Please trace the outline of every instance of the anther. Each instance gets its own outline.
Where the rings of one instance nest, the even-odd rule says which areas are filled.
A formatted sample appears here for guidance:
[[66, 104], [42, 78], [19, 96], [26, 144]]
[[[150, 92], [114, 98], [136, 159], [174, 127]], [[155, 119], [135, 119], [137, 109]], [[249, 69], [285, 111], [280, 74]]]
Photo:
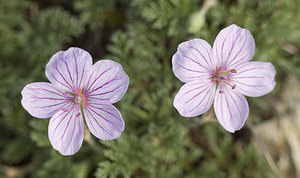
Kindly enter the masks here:
[[230, 72], [233, 73], [237, 73], [237, 70], [235, 69], [231, 69]]
[[83, 101], [83, 106], [86, 107], [87, 106], [87, 102], [85, 98]]
[[223, 70], [224, 70], [221, 66], [218, 70], [219, 73], [223, 72]]
[[233, 84], [232, 89], [235, 89], [236, 87], [236, 85], [234, 85]]
[[80, 113], [78, 113], [77, 112], [76, 117], [78, 117], [82, 114]]
[[63, 113], [64, 112], [68, 112], [69, 110], [65, 108], [62, 108]]
[[210, 80], [214, 83], [217, 81], [215, 80], [217, 79], [213, 78]]
[[78, 88], [77, 93], [79, 96], [82, 92], [82, 89], [80, 88]]
[[219, 93], [222, 94], [225, 92], [223, 90], [219, 90]]

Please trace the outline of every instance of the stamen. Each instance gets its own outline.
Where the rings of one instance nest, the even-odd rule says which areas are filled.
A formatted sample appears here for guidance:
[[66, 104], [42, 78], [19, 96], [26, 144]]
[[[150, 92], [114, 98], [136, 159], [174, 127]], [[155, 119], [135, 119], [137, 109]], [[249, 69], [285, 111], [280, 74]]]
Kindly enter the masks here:
[[222, 94], [225, 92], [223, 90], [219, 90], [219, 93]]
[[212, 78], [211, 80], [214, 84], [216, 82], [216, 78]]
[[79, 96], [82, 92], [82, 89], [80, 88], [78, 88], [77, 93]]
[[231, 69], [230, 72], [233, 73], [237, 73], [237, 70], [235, 69]]
[[223, 70], [224, 70], [221, 66], [218, 70], [219, 73], [223, 72]]
[[76, 117], [78, 117], [82, 114], [80, 113], [78, 113], [77, 112]]
[[87, 102], [85, 98], [83, 101], [83, 106], [86, 107], [87, 106]]
[[68, 112], [69, 110], [66, 108], [62, 108], [63, 113], [64, 112]]
[[235, 89], [236, 87], [236, 85], [234, 85], [233, 84], [232, 89]]

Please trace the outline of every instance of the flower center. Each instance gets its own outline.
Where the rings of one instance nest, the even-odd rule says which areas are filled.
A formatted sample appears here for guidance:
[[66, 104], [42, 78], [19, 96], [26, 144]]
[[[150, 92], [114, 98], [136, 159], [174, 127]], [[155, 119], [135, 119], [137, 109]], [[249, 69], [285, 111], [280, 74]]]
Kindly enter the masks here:
[[75, 92], [77, 93], [73, 95], [75, 96], [74, 99], [74, 103], [76, 104], [80, 104], [82, 106], [86, 107], [87, 105], [87, 99], [84, 95], [84, 93], [82, 89], [80, 88]]
[[[237, 88], [236, 87], [236, 85], [233, 85], [229, 84], [230, 76], [231, 78], [232, 73], [237, 73], [237, 69], [225, 70], [221, 67], [220, 68], [216, 68], [216, 70], [214, 74], [211, 78], [211, 80], [212, 82], [217, 84], [217, 86], [220, 84], [224, 83], [224, 84], [228, 85], [233, 89]], [[222, 94], [225, 92], [223, 90], [219, 90], [219, 93]]]

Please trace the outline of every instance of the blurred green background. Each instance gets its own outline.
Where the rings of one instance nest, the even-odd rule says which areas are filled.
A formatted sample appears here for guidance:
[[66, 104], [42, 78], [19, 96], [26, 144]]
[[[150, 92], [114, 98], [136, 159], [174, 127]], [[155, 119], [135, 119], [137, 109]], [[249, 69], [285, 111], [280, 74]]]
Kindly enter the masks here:
[[[290, 95], [290, 88], [299, 84], [300, 75], [300, 1], [294, 0], [85, 0], [0, 0], [0, 177], [77, 178], [93, 177], [176, 178], [203, 178], [233, 178], [248, 177], [263, 178], [280, 176], [287, 177], [300, 177], [297, 161], [300, 157], [293, 154], [294, 145], [299, 137], [290, 131], [288, 135], [297, 137], [291, 143], [288, 136], [276, 141], [285, 143], [283, 150], [270, 150], [268, 139], [263, 139], [266, 131], [275, 139], [281, 125], [282, 115], [292, 118], [289, 113], [293, 112], [293, 108], [283, 104], [284, 98], [298, 98]], [[48, 139], [47, 130], [49, 119], [36, 119], [29, 115], [21, 106], [21, 91], [26, 84], [39, 81], [48, 81], [45, 75], [45, 67], [51, 56], [59, 50], [65, 50], [72, 46], [80, 47], [90, 52], [95, 61], [106, 58], [119, 62], [130, 77], [130, 86], [124, 97], [116, 105], [121, 112], [126, 124], [125, 130], [119, 139], [111, 141], [101, 141], [92, 136], [84, 141], [80, 151], [72, 156], [64, 157], [52, 148]], [[202, 38], [212, 45], [216, 36], [221, 29], [233, 23], [250, 30], [254, 37], [256, 45], [254, 60], [269, 61], [273, 63], [277, 71], [276, 80], [276, 88], [268, 95], [258, 98], [248, 98], [250, 112], [249, 119], [255, 127], [251, 129], [246, 125], [234, 134], [228, 133], [216, 122], [203, 122], [201, 116], [194, 118], [185, 118], [180, 116], [172, 104], [175, 95], [182, 84], [174, 75], [171, 69], [171, 59], [179, 43], [195, 38]], [[262, 151], [270, 154], [276, 167], [272, 170]], [[275, 121], [274, 129], [265, 129], [263, 125]], [[258, 139], [254, 137], [251, 130], [258, 134]], [[293, 126], [296, 120], [290, 120]], [[286, 162], [282, 162], [284, 154]], [[299, 90], [296, 86], [295, 93]]]

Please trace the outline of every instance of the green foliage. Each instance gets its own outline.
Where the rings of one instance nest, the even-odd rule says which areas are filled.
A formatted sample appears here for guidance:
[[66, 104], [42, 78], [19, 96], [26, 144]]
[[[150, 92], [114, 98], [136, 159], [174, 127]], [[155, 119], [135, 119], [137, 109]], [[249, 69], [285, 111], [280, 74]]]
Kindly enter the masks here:
[[[58, 1], [51, 1], [46, 5], [37, 0], [28, 1], [10, 0], [0, 2], [0, 145], [0, 173], [7, 174], [7, 167], [17, 169], [17, 177], [70, 177], [74, 178], [93, 177], [155, 177], [159, 178], [174, 177], [228, 177], [232, 178], [245, 177], [273, 177], [273, 174], [265, 160], [250, 140], [251, 136], [246, 127], [234, 134], [227, 133], [217, 122], [201, 124], [201, 116], [197, 118], [182, 118], [173, 107], [173, 99], [182, 84], [172, 73], [171, 59], [179, 43], [194, 38], [202, 38], [212, 44], [220, 29], [230, 24], [235, 23], [250, 30], [255, 39], [256, 47], [255, 60], [271, 61], [277, 69], [277, 87], [274, 92], [262, 98], [249, 99], [250, 112], [258, 122], [267, 119], [274, 114], [271, 102], [280, 92], [281, 80], [291, 73], [300, 79], [300, 52], [300, 39], [300, 21], [299, 1], [271, 0], [262, 1], [256, 0], [213, 1], [214, 3], [201, 18], [201, 24], [199, 32], [189, 31], [190, 18], [204, 7], [205, 2], [196, 0], [76, 0], [67, 6], [57, 5]], [[47, 81], [44, 72], [46, 63], [54, 53], [77, 45], [91, 52], [94, 59], [108, 58], [120, 62], [130, 78], [130, 86], [126, 94], [116, 106], [121, 112], [126, 124], [125, 130], [121, 137], [112, 141], [100, 141], [92, 136], [91, 140], [84, 140], [83, 146], [77, 154], [70, 157], [63, 157], [52, 148], [47, 136], [49, 119], [37, 119], [30, 116], [22, 107], [20, 103], [21, 97], [20, 92], [27, 83], [38, 81]]]

